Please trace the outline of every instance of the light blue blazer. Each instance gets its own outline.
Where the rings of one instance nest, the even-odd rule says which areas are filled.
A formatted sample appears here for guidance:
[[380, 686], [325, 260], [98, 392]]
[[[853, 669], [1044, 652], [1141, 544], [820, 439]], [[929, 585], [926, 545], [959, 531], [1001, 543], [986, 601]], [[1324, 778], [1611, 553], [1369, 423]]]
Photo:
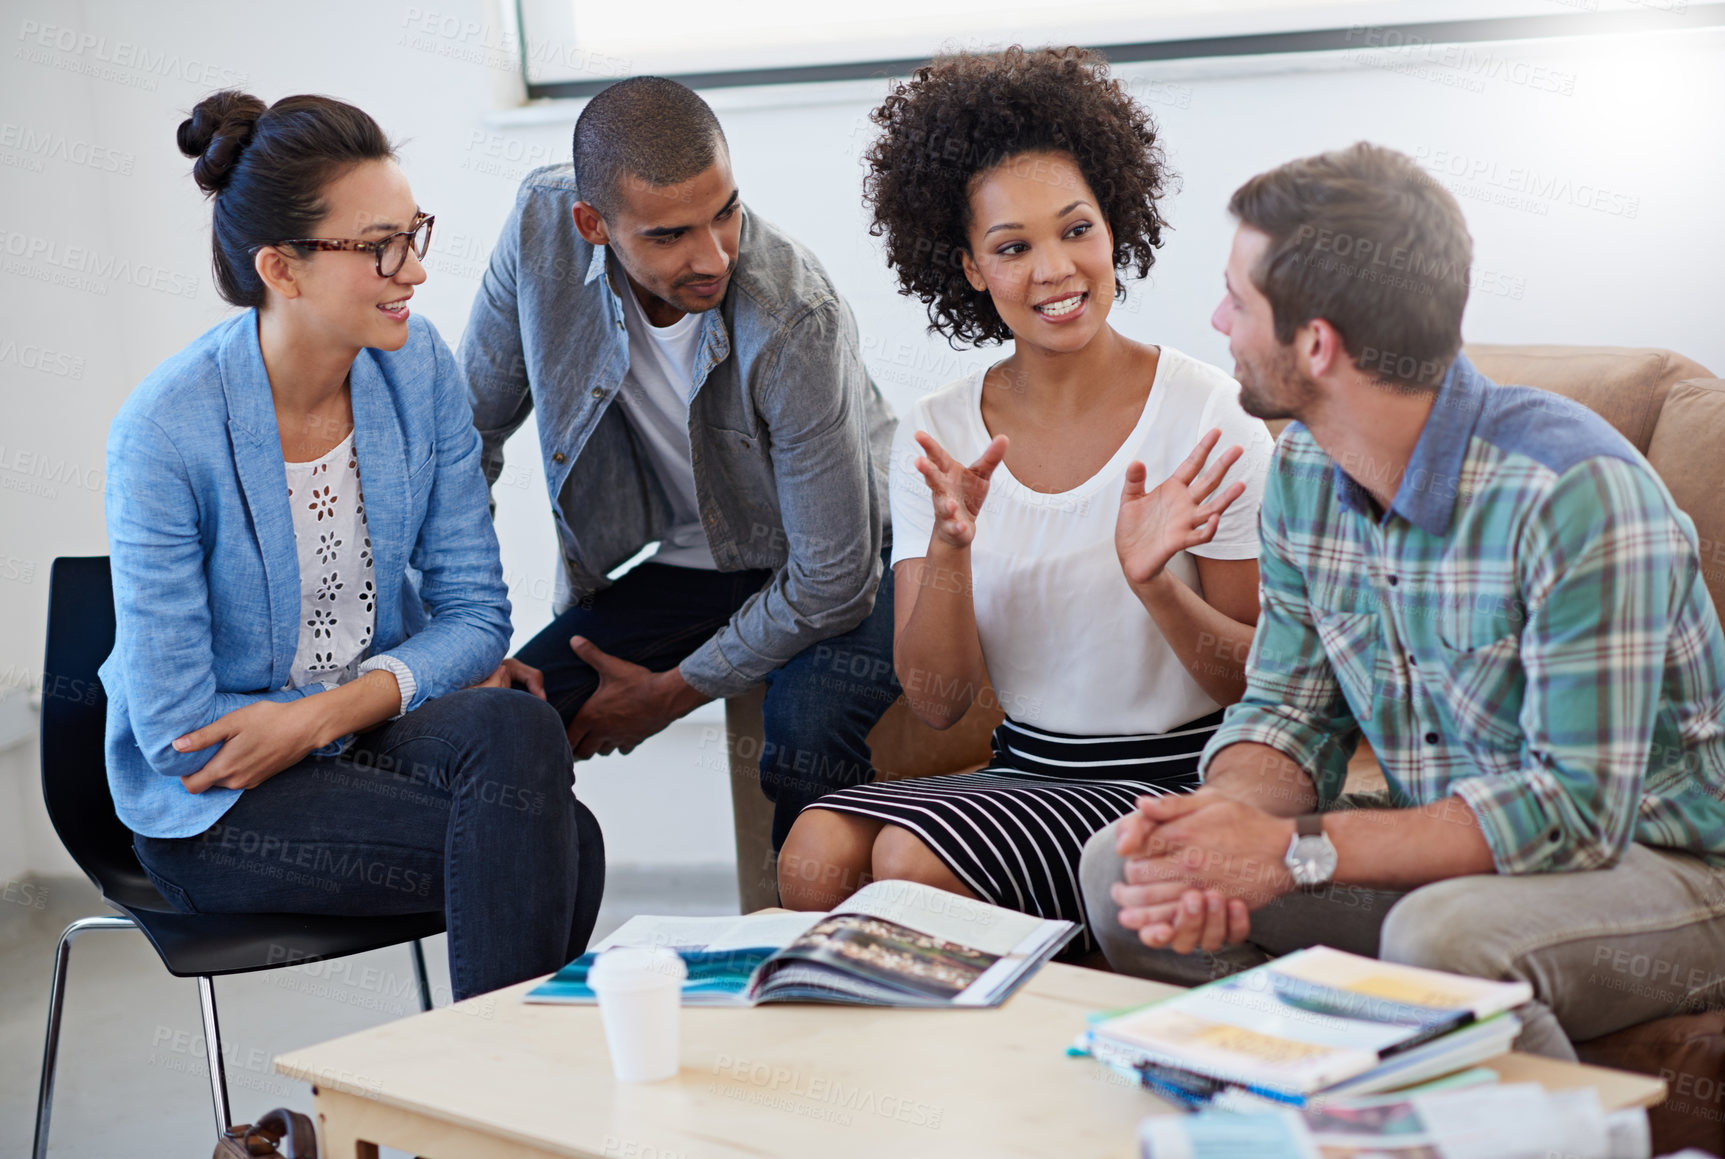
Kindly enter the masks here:
[[[123, 404], [109, 431], [105, 501], [117, 620], [116, 646], [99, 672], [109, 700], [106, 734], [107, 772], [118, 815], [135, 833], [177, 838], [204, 832], [232, 806], [242, 790], [214, 788], [193, 796], [177, 778], [198, 771], [220, 747], [179, 754], [173, 740], [257, 699], [288, 701], [323, 691], [320, 686], [287, 688], [299, 637], [300, 577], [280, 439], [252, 309], [214, 327], [151, 373]], [[409, 707], [483, 679], [501, 663], [510, 638], [509, 607], [463, 373], [433, 326], [415, 314], [401, 351], [361, 350], [350, 376], [356, 448], [379, 593], [371, 655], [392, 655], [412, 671], [417, 690]]]

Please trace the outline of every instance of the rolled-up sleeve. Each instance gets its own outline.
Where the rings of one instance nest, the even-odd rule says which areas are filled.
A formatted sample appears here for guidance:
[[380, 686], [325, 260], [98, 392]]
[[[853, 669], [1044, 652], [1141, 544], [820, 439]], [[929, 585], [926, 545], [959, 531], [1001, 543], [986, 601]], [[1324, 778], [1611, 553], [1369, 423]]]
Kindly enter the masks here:
[[847, 632], [869, 615], [882, 571], [883, 514], [876, 506], [870, 482], [869, 434], [863, 396], [866, 383], [853, 320], [835, 298], [813, 308], [789, 330], [775, 352], [759, 366], [758, 406], [767, 426], [788, 558], [762, 590], [753, 595], [721, 630], [680, 663], [680, 673], [693, 688], [711, 697], [736, 696], [817, 641]]
[[1643, 467], [1602, 456], [1576, 465], [1562, 476], [1530, 520], [1516, 554], [1529, 612], [1519, 643], [1525, 687], [1518, 720], [1524, 743], [1520, 769], [1459, 780], [1452, 789], [1474, 812], [1500, 873], [1517, 874], [1597, 869], [1612, 866], [1632, 842], [1665, 671], [1676, 585], [1693, 572], [1693, 548], [1671, 516], [1658, 486]]

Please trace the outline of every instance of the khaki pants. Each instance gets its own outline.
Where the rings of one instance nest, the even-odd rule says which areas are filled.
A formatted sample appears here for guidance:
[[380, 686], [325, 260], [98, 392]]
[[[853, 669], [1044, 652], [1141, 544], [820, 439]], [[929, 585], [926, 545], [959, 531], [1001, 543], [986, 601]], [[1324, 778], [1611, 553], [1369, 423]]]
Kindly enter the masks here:
[[1123, 877], [1123, 863], [1115, 850], [1116, 822], [1090, 838], [1082, 856], [1081, 877], [1091, 927], [1110, 964], [1120, 972], [1183, 985], [1200, 984], [1297, 949], [1321, 944], [1390, 961], [1498, 980], [1528, 981], [1535, 999], [1517, 1011], [1524, 1024], [1516, 1049], [1568, 1060], [1576, 1058], [1571, 1042], [1588, 1040], [1649, 1020], [1725, 1006], [1725, 871], [1686, 853], [1635, 845], [1609, 870], [1516, 876], [1484, 875], [1450, 879], [1400, 894], [1340, 885], [1290, 894], [1252, 913], [1249, 941], [1213, 954], [1150, 949], [1120, 924], [1108, 888]]

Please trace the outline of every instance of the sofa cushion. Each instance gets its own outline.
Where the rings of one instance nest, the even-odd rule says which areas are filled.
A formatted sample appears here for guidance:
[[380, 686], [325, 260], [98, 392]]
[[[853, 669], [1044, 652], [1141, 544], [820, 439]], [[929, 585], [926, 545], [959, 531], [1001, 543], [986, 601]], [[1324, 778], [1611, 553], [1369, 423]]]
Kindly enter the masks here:
[[1698, 537], [1702, 574], [1716, 607], [1725, 617], [1725, 380], [1705, 379], [1679, 382], [1670, 389], [1646, 454], [1680, 508], [1694, 520]]
[[1522, 385], [1553, 391], [1580, 402], [1602, 416], [1646, 454], [1665, 398], [1672, 385], [1684, 379], [1711, 377], [1707, 370], [1692, 360], [1668, 350], [1649, 348], [1470, 344], [1463, 349], [1478, 370], [1496, 383]]

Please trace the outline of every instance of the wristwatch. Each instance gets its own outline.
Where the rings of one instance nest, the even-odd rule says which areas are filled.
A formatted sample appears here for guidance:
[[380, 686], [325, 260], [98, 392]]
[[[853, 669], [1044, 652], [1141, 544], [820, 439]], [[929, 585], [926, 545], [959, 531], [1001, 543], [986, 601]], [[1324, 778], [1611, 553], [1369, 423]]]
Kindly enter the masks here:
[[1337, 866], [1337, 850], [1323, 830], [1322, 814], [1308, 814], [1295, 819], [1295, 831], [1283, 861], [1296, 886], [1307, 889], [1331, 882]]

